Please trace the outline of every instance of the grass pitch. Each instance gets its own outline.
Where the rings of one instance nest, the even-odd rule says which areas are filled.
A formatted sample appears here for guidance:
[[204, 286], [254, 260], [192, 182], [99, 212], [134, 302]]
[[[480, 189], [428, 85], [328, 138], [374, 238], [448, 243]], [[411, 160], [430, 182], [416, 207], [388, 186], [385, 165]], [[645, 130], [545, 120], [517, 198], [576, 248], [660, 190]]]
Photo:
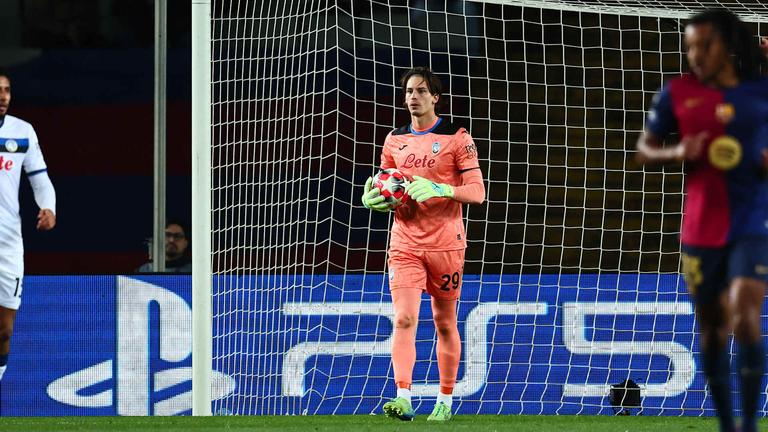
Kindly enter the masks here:
[[[208, 432], [242, 431], [255, 432], [268, 431], [272, 432], [325, 431], [333, 432], [354, 431], [386, 432], [391, 431], [454, 431], [481, 432], [485, 431], [544, 432], [548, 431], [565, 432], [622, 432], [717, 431], [718, 427], [715, 418], [679, 417], [643, 417], [577, 416], [459, 415], [447, 424], [433, 424], [426, 421], [426, 415], [418, 416], [414, 422], [403, 422], [383, 417], [358, 415], [354, 416], [241, 416], [201, 417], [0, 417], [0, 429], [4, 432], [92, 431], [105, 432], [125, 431]], [[768, 419], [761, 422], [761, 429], [768, 427]]]

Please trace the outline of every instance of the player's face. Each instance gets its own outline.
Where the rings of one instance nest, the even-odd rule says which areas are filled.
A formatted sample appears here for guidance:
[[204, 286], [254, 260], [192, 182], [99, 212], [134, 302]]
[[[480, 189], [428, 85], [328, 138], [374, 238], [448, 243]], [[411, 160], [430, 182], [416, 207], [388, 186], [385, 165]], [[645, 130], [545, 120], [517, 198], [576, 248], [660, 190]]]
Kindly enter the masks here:
[[419, 75], [414, 75], [409, 78], [406, 84], [405, 103], [411, 115], [419, 117], [430, 114], [434, 115], [435, 111], [435, 106], [439, 97], [431, 93], [427, 84], [423, 77]]
[[188, 241], [182, 227], [176, 224], [169, 224], [165, 230], [165, 250], [167, 258], [173, 259], [181, 257], [185, 252], [188, 246]]
[[7, 112], [11, 98], [10, 82], [6, 76], [0, 76], [0, 116], [4, 116]]
[[733, 67], [728, 50], [722, 39], [721, 35], [708, 23], [693, 25], [687, 25], [685, 33], [685, 43], [687, 47], [687, 59], [692, 73], [698, 77], [701, 82], [709, 84], [720, 84], [725, 75], [733, 74]]

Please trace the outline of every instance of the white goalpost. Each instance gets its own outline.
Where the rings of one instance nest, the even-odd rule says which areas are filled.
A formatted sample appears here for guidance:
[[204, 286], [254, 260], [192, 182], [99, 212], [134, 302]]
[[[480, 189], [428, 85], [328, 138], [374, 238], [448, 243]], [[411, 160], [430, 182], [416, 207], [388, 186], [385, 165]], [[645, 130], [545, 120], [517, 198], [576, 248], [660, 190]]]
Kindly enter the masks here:
[[192, 415], [211, 415], [212, 338], [211, 243], [211, 146], [212, 142], [211, 125], [211, 0], [192, 0], [192, 31], [193, 39], [192, 48], [192, 103], [193, 107], [192, 130], [192, 174], [193, 179], [192, 208], [192, 232], [195, 243], [193, 250], [193, 263], [192, 326], [193, 332], [192, 345], [193, 366]]
[[[429, 66], [443, 79], [448, 103], [442, 115], [467, 128], [475, 140], [487, 190], [487, 203], [464, 208], [468, 240], [464, 283], [458, 312], [463, 348], [453, 409], [460, 414], [612, 414], [611, 387], [630, 379], [639, 385], [644, 415], [713, 415], [699, 361], [692, 306], [679, 271], [679, 227], [682, 209], [683, 172], [681, 167], [643, 168], [633, 162], [634, 147], [652, 98], [664, 81], [686, 70], [681, 35], [687, 17], [705, 7], [727, 7], [741, 16], [758, 34], [768, 35], [768, 6], [756, 1], [633, 0], [485, 1], [376, 0], [364, 1], [193, 0], [193, 234], [195, 238], [193, 285], [193, 414], [370, 414], [395, 394], [390, 359], [393, 313], [385, 273], [390, 216], [370, 212], [359, 203], [364, 180], [375, 172], [386, 133], [409, 121], [397, 80], [411, 66]], [[414, 409], [433, 404], [439, 386], [434, 334], [428, 302], [423, 302], [417, 336], [417, 362], [414, 372]], [[232, 378], [236, 390], [224, 395], [211, 380], [212, 372]], [[765, 391], [759, 413], [765, 415]]]

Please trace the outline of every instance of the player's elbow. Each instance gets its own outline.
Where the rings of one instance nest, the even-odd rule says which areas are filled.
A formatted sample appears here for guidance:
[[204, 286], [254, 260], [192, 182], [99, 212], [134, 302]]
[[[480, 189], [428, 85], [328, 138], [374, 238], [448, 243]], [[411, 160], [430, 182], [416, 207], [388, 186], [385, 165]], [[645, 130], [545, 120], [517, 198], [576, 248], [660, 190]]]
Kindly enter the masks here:
[[486, 190], [483, 182], [479, 182], [479, 191], [472, 204], [482, 204], [485, 202], [486, 198]]
[[644, 132], [638, 139], [636, 146], [636, 151], [634, 155], [634, 160], [639, 164], [646, 164], [649, 160], [647, 153], [648, 147], [645, 141], [646, 137]]
[[463, 173], [462, 176], [462, 186], [457, 187], [454, 191], [455, 192], [454, 199], [467, 204], [482, 204], [485, 200], [486, 191], [483, 179], [479, 169], [474, 169]]
[[634, 157], [635, 162], [642, 165], [655, 162], [656, 161], [655, 154], [661, 146], [661, 144], [654, 134], [646, 130], [640, 135], [636, 144], [636, 151]]
[[485, 189], [482, 184], [473, 184], [468, 187], [463, 187], [460, 192], [458, 192], [454, 195], [454, 199], [462, 203], [467, 204], [473, 205], [478, 204], [482, 204], [485, 200]]
[[635, 152], [634, 158], [635, 162], [641, 165], [646, 165], [649, 161], [649, 159], [646, 153], [638, 147], [636, 154]]

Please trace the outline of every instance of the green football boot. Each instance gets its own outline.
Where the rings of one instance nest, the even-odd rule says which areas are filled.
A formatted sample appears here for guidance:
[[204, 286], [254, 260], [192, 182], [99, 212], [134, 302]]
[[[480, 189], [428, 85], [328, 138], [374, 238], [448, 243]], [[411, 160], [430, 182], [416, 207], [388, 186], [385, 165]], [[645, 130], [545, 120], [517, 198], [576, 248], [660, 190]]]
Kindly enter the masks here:
[[415, 418], [415, 413], [410, 402], [406, 398], [398, 397], [384, 404], [383, 409], [385, 415], [389, 417], [405, 421], [411, 421]]
[[451, 420], [453, 416], [451, 410], [452, 409], [442, 402], [438, 402], [435, 406], [432, 412], [426, 420], [431, 421], [443, 422]]

